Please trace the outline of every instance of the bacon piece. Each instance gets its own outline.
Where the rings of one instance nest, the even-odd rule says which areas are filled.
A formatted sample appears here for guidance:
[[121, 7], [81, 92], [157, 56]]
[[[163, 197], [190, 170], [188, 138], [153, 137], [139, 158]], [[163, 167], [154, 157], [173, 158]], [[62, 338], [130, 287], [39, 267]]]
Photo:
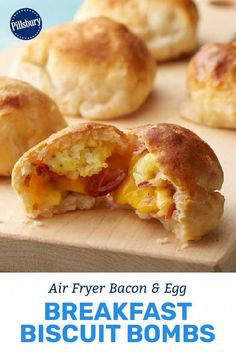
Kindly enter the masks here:
[[26, 187], [29, 187], [31, 179], [31, 175], [27, 175], [25, 179], [24, 184]]
[[49, 167], [47, 165], [43, 164], [40, 164], [36, 166], [36, 174], [39, 176], [44, 175], [49, 173]]
[[138, 185], [139, 188], [146, 187], [146, 186], [150, 186], [152, 184], [148, 181], [142, 181], [144, 182], [140, 182]]
[[88, 195], [95, 197], [102, 196], [107, 194], [111, 192], [121, 184], [124, 179], [127, 175], [127, 173], [121, 170], [115, 170], [103, 169], [100, 173], [90, 177], [88, 180], [86, 187], [86, 191]]
[[168, 209], [167, 213], [165, 217], [166, 219], [170, 219], [171, 218], [173, 214], [176, 209], [176, 204], [173, 202]]

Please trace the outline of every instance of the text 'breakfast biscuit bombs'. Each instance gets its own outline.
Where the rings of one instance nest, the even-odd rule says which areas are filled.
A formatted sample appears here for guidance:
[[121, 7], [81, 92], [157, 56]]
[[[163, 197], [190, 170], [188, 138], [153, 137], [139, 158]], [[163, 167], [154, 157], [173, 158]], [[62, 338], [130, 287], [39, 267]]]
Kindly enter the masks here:
[[223, 213], [224, 199], [219, 192], [223, 182], [223, 172], [216, 156], [210, 147], [191, 131], [178, 126], [169, 124], [149, 125], [128, 131], [126, 135], [113, 127], [92, 123], [87, 125], [81, 124], [67, 128], [44, 141], [26, 153], [17, 163], [13, 172], [13, 186], [22, 200], [27, 213], [29, 217], [47, 216], [72, 210], [93, 208], [98, 197], [110, 195], [118, 206], [130, 206], [142, 218], [154, 218], [160, 221], [166, 229], [174, 232], [181, 241], [197, 240], [215, 227]]
[[236, 128], [236, 42], [232, 43], [208, 44], [202, 47], [189, 63], [188, 72], [188, 96], [181, 109], [181, 115], [185, 118], [193, 121], [202, 124], [218, 128]]
[[26, 46], [13, 70], [12, 75], [30, 82], [54, 98], [58, 104], [62, 112], [67, 115], [81, 116], [87, 119], [110, 119], [125, 115], [137, 110], [151, 92], [156, 71], [156, 66], [154, 60], [142, 40], [132, 33], [123, 25], [105, 18], [96, 18], [80, 23], [69, 23], [46, 30]]
[[93, 17], [100, 16], [105, 16], [111, 18], [124, 24], [132, 31], [145, 41], [148, 47], [157, 61], [161, 61], [174, 59], [188, 53], [190, 53], [196, 49], [198, 40], [197, 36], [198, 18], [198, 11], [195, 3], [191, 0], [101, 0], [85, 0], [82, 4], [75, 17], [75, 20], [80, 21]]
[[6, 77], [0, 77], [0, 164], [0, 176], [10, 176], [14, 165], [23, 153], [33, 146], [59, 130], [65, 128], [67, 125], [54, 101], [42, 92], [27, 83], [21, 81], [10, 79]]

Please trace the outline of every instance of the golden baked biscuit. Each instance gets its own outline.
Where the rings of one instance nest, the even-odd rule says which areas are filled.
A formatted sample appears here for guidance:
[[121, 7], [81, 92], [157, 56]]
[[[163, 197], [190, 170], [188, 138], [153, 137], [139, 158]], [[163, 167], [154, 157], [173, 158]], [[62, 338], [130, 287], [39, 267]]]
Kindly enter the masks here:
[[13, 167], [16, 162], [25, 151], [49, 136], [53, 133], [67, 126], [57, 106], [52, 99], [29, 84], [21, 81], [10, 79], [6, 77], [0, 77], [0, 164], [0, 176], [8, 176], [11, 174]]
[[162, 61], [177, 58], [187, 53], [191, 53], [197, 46], [197, 41], [198, 11], [195, 3], [191, 0], [101, 0], [85, 0], [75, 16], [75, 20], [79, 21], [98, 16], [105, 16], [111, 18], [124, 24], [137, 35], [145, 41], [148, 47], [157, 61]]
[[128, 175], [116, 191], [112, 193], [114, 202], [119, 205], [130, 205], [141, 218], [156, 218], [169, 230], [175, 233], [178, 239], [182, 242], [199, 239], [215, 227], [223, 214], [224, 198], [219, 192], [223, 182], [223, 172], [216, 156], [210, 147], [196, 135], [190, 131], [177, 125], [166, 124], [148, 125], [129, 131], [130, 136], [137, 138], [136, 148], [130, 163]]
[[95, 205], [96, 199], [109, 193], [117, 187], [126, 176], [130, 154], [128, 139], [124, 134], [114, 127], [92, 123], [90, 124], [80, 124], [69, 127], [52, 136], [29, 151], [25, 153], [17, 163], [14, 168], [12, 180], [13, 186], [23, 202], [26, 211], [29, 216], [34, 218], [40, 216], [48, 216], [78, 209], [90, 209]]
[[155, 62], [144, 43], [124, 26], [106, 18], [95, 18], [81, 23], [70, 23], [58, 26], [43, 32], [26, 46], [19, 60], [14, 68], [12, 75], [30, 82], [54, 98], [64, 114], [69, 115], [81, 116], [88, 119], [111, 119], [136, 111], [145, 100], [151, 91], [156, 71]]
[[219, 128], [236, 128], [236, 42], [232, 43], [208, 44], [202, 47], [189, 63], [188, 72], [188, 87], [189, 95], [181, 110], [181, 115], [185, 118], [201, 124]]
[[154, 218], [160, 221], [166, 229], [175, 233], [181, 242], [199, 239], [215, 227], [223, 213], [224, 197], [218, 192], [223, 182], [223, 172], [216, 156], [209, 146], [193, 133], [188, 130], [178, 126], [169, 124], [147, 125], [136, 129], [130, 130], [125, 134], [113, 127], [93, 123], [82, 124], [67, 128], [49, 138], [23, 155], [16, 165], [13, 172], [13, 186], [23, 202], [27, 213], [31, 217], [46, 216], [78, 209], [89, 209], [94, 207], [97, 198], [111, 194], [114, 202], [119, 206], [131, 206], [141, 218]]

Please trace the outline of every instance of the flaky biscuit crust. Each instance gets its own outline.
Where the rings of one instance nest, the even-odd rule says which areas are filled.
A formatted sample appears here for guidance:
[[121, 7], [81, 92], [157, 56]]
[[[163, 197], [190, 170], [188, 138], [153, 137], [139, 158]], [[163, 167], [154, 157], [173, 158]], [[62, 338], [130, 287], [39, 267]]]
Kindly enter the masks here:
[[185, 188], [189, 186], [196, 185], [200, 186], [210, 191], [218, 190], [221, 188], [223, 181], [223, 172], [220, 164], [215, 154], [208, 144], [206, 143], [191, 131], [178, 125], [163, 123], [164, 124], [152, 125], [146, 125], [129, 131], [138, 136], [140, 144], [145, 146], [149, 151], [157, 154], [157, 161], [160, 168], [172, 183], [180, 188]]
[[101, 16], [105, 16], [111, 18], [124, 24], [144, 40], [151, 51], [156, 60], [160, 61], [174, 59], [184, 54], [192, 52], [197, 47], [197, 39], [198, 11], [195, 3], [191, 0], [147, 0], [143, 1], [137, 0], [105, 0], [101, 1], [95, 0], [85, 0], [75, 16], [76, 21], [81, 21], [92, 17]]
[[57, 105], [46, 95], [27, 83], [20, 81], [11, 79], [4, 77], [0, 77], [0, 157], [0, 175], [9, 176], [15, 163], [24, 152], [40, 141], [46, 138], [55, 132], [66, 127], [67, 125], [58, 109]]
[[182, 108], [182, 116], [196, 122], [218, 128], [227, 128], [236, 129], [236, 42], [232, 43], [208, 44], [202, 47], [196, 55], [192, 59], [189, 64], [188, 71], [188, 84], [189, 96]]
[[37, 38], [27, 45], [15, 67], [12, 75], [33, 83], [55, 99], [64, 114], [81, 116], [90, 119], [108, 119], [118, 117], [134, 111], [144, 102], [151, 90], [156, 71], [155, 62], [144, 43], [124, 26], [111, 20], [102, 17], [93, 19], [80, 23], [69, 23], [46, 30], [40, 34]]
[[172, 183], [176, 190], [174, 197], [174, 201], [177, 208], [172, 219], [168, 220], [165, 217], [160, 220], [169, 231], [173, 231], [182, 242], [199, 239], [211, 230], [215, 228], [223, 213], [224, 205], [224, 197], [216, 190], [220, 190], [223, 182], [223, 172], [220, 164], [214, 152], [207, 144], [191, 131], [182, 127], [171, 124], [161, 124], [157, 125], [148, 125], [130, 130], [130, 135], [137, 135], [137, 152], [146, 149], [150, 152], [156, 154], [158, 168], [166, 178]]
[[222, 89], [232, 89], [232, 87], [236, 87], [236, 42], [231, 43], [224, 43], [208, 44], [203, 46], [190, 62], [188, 72], [188, 77], [189, 83], [192, 87], [197, 88], [201, 88], [206, 86]]

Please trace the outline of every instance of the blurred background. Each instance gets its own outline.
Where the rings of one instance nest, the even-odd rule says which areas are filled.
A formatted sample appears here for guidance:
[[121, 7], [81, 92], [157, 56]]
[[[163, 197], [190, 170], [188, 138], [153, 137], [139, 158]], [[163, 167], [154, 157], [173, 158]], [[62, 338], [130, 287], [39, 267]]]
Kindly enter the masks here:
[[14, 12], [21, 8], [28, 7], [33, 9], [37, 11], [40, 15], [42, 19], [43, 23], [43, 28], [50, 27], [54, 25], [72, 20], [76, 11], [79, 7], [83, 0], [0, 0], [0, 50], [8, 46], [13, 43], [20, 42], [22, 40], [17, 39], [12, 33], [10, 29], [10, 19]]
[[[14, 12], [21, 8], [28, 7], [32, 8], [38, 12], [42, 18], [43, 22], [43, 29], [53, 26], [57, 24], [67, 22], [73, 20], [75, 13], [78, 9], [83, 1], [84, 0], [0, 0], [0, 50], [9, 46], [14, 43], [22, 43], [22, 41], [16, 38], [12, 33], [10, 29], [10, 19]], [[216, 28], [224, 28], [224, 31], [217, 31], [217, 41], [230, 41], [236, 38], [236, 19], [235, 14], [236, 4], [236, 0], [195, 0], [198, 5], [201, 17], [199, 33], [200, 33], [200, 43], [210, 42], [216, 40]], [[204, 4], [208, 4], [210, 13], [214, 16], [215, 22], [208, 23], [206, 16], [209, 14], [205, 14], [202, 8]], [[235, 23], [235, 34], [232, 38], [232, 23]], [[225, 22], [225, 16], [229, 19]], [[204, 33], [204, 39], [202, 34], [202, 33]]]

